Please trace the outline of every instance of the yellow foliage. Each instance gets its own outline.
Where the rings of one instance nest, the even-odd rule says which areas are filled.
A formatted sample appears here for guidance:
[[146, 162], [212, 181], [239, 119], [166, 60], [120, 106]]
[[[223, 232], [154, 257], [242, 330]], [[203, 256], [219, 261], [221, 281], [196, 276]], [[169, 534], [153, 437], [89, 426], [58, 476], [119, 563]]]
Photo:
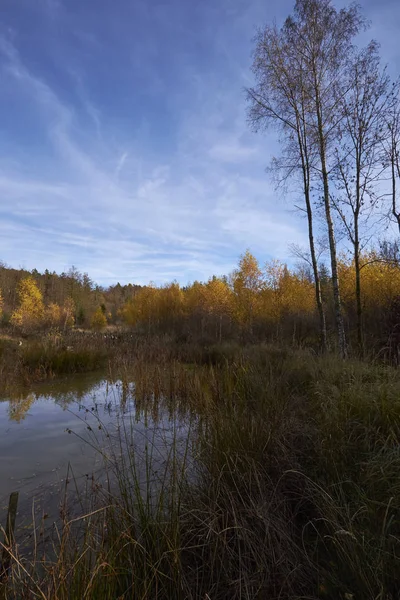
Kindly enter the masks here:
[[16, 326], [26, 330], [34, 329], [41, 325], [44, 317], [45, 310], [42, 295], [35, 280], [31, 275], [26, 278], [22, 279], [18, 287], [19, 305], [18, 309], [15, 310], [11, 317], [11, 323]]
[[151, 285], [140, 289], [137, 294], [126, 303], [121, 312], [123, 318], [127, 324], [134, 326], [140, 323], [146, 323], [150, 324], [156, 318], [157, 298], [159, 294], [159, 290]]
[[306, 279], [300, 277], [295, 274], [292, 274], [284, 279], [283, 292], [283, 310], [290, 313], [310, 313], [314, 311], [316, 307], [315, 291], [314, 284]]
[[215, 315], [219, 316], [224, 315], [228, 315], [232, 312], [233, 300], [232, 293], [227, 283], [216, 277], [212, 277], [203, 288], [203, 305], [206, 312], [211, 315]]
[[55, 303], [50, 303], [47, 308], [46, 311], [46, 320], [50, 326], [54, 327], [59, 325], [61, 320], [61, 309], [59, 305]]
[[[383, 261], [373, 252], [363, 254], [360, 258], [360, 263], [361, 267], [360, 274], [362, 297], [362, 302], [364, 309], [370, 310], [376, 307], [388, 307], [394, 299], [400, 295], [400, 267], [394, 263]], [[355, 270], [354, 261], [348, 262], [342, 257], [338, 265], [341, 294], [345, 305], [355, 304]]]
[[264, 287], [264, 282], [263, 275], [256, 258], [248, 250], [240, 258], [238, 268], [232, 275], [233, 290], [235, 295], [235, 301], [234, 306], [236, 319], [243, 325], [245, 325], [251, 330], [254, 318], [259, 315], [261, 306], [260, 301], [261, 298], [260, 293]]
[[185, 294], [185, 307], [188, 314], [193, 314], [202, 312], [204, 310], [205, 300], [205, 284], [196, 281], [186, 289]]
[[105, 315], [101, 308], [102, 307], [98, 307], [94, 313], [91, 320], [91, 327], [96, 330], [102, 330], [107, 324], [107, 320]]
[[64, 329], [73, 327], [75, 323], [75, 319], [74, 315], [76, 309], [74, 300], [69, 296], [65, 301], [61, 311], [62, 323]]
[[158, 306], [156, 312], [159, 319], [164, 320], [168, 318], [176, 319], [181, 317], [183, 313], [184, 301], [184, 296], [182, 290], [177, 282], [173, 282], [168, 284], [159, 289], [155, 299]]
[[315, 309], [315, 295], [313, 283], [299, 274], [291, 273], [286, 266], [278, 261], [268, 262], [263, 273], [256, 259], [248, 250], [240, 259], [238, 267], [233, 273], [229, 281], [224, 278], [213, 277], [206, 283], [195, 282], [183, 290], [176, 281], [158, 288], [152, 285], [141, 289], [125, 304], [121, 314], [126, 323], [132, 326], [140, 325], [146, 327], [149, 332], [155, 327], [165, 327], [185, 318], [191, 318], [201, 332], [215, 335], [221, 339], [223, 330], [234, 320], [251, 332], [254, 323], [264, 320], [281, 320], [289, 313], [312, 313]]
[[31, 393], [24, 397], [17, 399], [10, 399], [8, 404], [9, 418], [14, 421], [18, 423], [25, 419], [26, 414], [36, 399], [35, 394]]
[[179, 320], [184, 316], [185, 301], [184, 294], [177, 281], [159, 288], [157, 288], [151, 284], [138, 291], [125, 305], [121, 312], [122, 316], [126, 323], [132, 326], [140, 324], [145, 326], [149, 332], [154, 325]]
[[274, 260], [266, 264], [265, 268], [266, 276], [266, 288], [264, 291], [263, 313], [267, 318], [278, 321], [285, 317], [286, 314], [303, 313], [310, 313], [314, 311], [315, 307], [315, 295], [314, 286], [311, 282], [295, 273], [290, 273], [286, 265], [278, 261]]
[[186, 315], [189, 317], [194, 317], [200, 325], [202, 334], [206, 333], [214, 335], [221, 340], [222, 336], [223, 322], [225, 326], [229, 324], [233, 315], [234, 303], [232, 288], [225, 279], [218, 278], [214, 276], [206, 283], [195, 282], [185, 290], [184, 297]]
[[62, 307], [55, 303], [50, 303], [45, 310], [45, 320], [48, 325], [52, 327], [57, 327], [65, 329], [73, 327], [75, 322], [74, 316], [75, 308], [75, 304], [72, 298], [67, 298], [64, 303]]

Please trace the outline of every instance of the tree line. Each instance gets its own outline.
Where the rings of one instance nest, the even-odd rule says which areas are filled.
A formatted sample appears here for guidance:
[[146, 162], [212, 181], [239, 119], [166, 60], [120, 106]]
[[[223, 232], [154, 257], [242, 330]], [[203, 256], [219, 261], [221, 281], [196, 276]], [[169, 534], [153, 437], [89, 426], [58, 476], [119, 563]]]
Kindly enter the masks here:
[[[44, 295], [46, 274], [19, 272], [19, 281], [15, 277], [16, 270], [0, 269], [1, 282], [14, 277], [16, 284], [14, 289], [6, 288], [6, 296], [0, 292], [0, 312], [3, 329], [18, 333], [37, 334], [50, 329], [64, 331], [79, 327], [103, 330], [107, 325], [129, 328], [141, 336], [154, 336], [167, 335], [183, 343], [193, 341], [207, 344], [235, 341], [239, 343], [267, 341], [305, 345], [318, 349], [320, 324], [315, 295], [315, 283], [312, 267], [305, 259], [292, 268], [277, 260], [271, 260], [262, 265], [248, 249], [240, 258], [236, 267], [229, 275], [212, 277], [206, 282], [196, 281], [183, 287], [175, 281], [164, 285], [98, 287], [88, 283], [88, 277], [78, 276], [75, 269], [67, 276], [54, 276], [54, 294]], [[397, 246], [386, 242], [377, 249], [362, 253], [360, 279], [363, 291], [364, 337], [369, 348], [377, 352], [384, 351], [397, 360], [397, 351], [400, 346], [400, 263]], [[354, 258], [341, 254], [337, 260], [338, 277], [341, 283], [341, 299], [344, 332], [352, 350], [358, 351], [358, 342], [356, 321], [357, 299], [354, 283], [356, 268]], [[320, 264], [318, 274], [326, 328], [326, 343], [333, 349], [337, 347], [334, 335], [336, 317], [333, 290], [333, 279], [329, 270], [324, 264]], [[14, 305], [7, 304], [3, 298], [15, 297]], [[81, 324], [82, 307], [85, 307], [86, 322]], [[71, 289], [72, 272], [74, 283]]]
[[256, 132], [273, 127], [280, 133], [281, 155], [273, 160], [270, 167], [280, 184], [294, 179], [302, 197], [296, 198], [295, 205], [307, 215], [310, 263], [312, 267], [315, 299], [319, 317], [320, 342], [323, 349], [327, 347], [326, 303], [323, 298], [315, 230], [322, 230], [328, 246], [337, 342], [342, 357], [348, 354], [338, 254], [338, 235], [347, 239], [352, 250], [354, 289], [356, 308], [355, 317], [358, 347], [362, 351], [365, 345], [363, 285], [362, 271], [371, 239], [383, 221], [395, 220], [400, 230], [400, 210], [398, 197], [400, 124], [399, 80], [392, 81], [386, 67], [382, 66], [377, 41], [372, 41], [361, 49], [356, 43], [359, 34], [367, 29], [367, 23], [357, 4], [337, 10], [330, 0], [297, 0], [292, 13], [280, 28], [275, 24], [259, 30], [255, 40], [253, 70], [255, 85], [247, 90], [249, 123]]
[[[160, 287], [148, 286], [141, 288], [123, 307], [121, 315], [125, 323], [148, 335], [168, 334], [179, 336], [182, 341], [197, 339], [208, 343], [235, 340], [240, 343], [266, 341], [310, 346], [318, 350], [320, 338], [320, 324], [315, 295], [315, 284], [312, 267], [304, 260], [291, 270], [285, 263], [273, 259], [261, 266], [249, 250], [240, 257], [237, 267], [227, 276], [210, 278], [207, 282], [196, 282], [182, 288], [175, 282]], [[397, 352], [400, 347], [400, 262], [396, 245], [385, 242], [377, 249], [359, 254], [362, 265], [360, 279], [363, 290], [364, 338], [371, 351], [382, 352], [397, 360]], [[344, 332], [353, 351], [358, 353], [356, 317], [357, 313], [357, 301], [354, 283], [356, 268], [354, 259], [341, 253], [337, 260], [338, 276], [341, 282], [341, 306]], [[324, 321], [326, 329], [326, 345], [332, 349], [338, 348], [334, 337], [336, 316], [333, 289], [333, 279], [327, 267], [322, 262], [318, 269], [321, 298], [324, 308]], [[395, 252], [396, 258], [388, 260]]]
[[46, 270], [43, 274], [36, 270], [14, 269], [0, 262], [0, 323], [5, 327], [13, 327], [27, 333], [51, 327], [67, 329], [73, 326], [82, 328], [103, 327], [108, 323], [118, 322], [118, 314], [123, 304], [141, 287], [132, 284], [124, 285], [118, 284], [105, 288], [94, 283], [87, 273], [81, 273], [74, 267], [60, 274]]

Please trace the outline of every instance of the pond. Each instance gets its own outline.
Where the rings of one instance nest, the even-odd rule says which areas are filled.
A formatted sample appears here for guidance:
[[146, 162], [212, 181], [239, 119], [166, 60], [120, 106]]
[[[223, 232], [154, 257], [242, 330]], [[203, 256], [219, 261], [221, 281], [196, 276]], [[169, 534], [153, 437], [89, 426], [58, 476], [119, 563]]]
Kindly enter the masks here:
[[152, 476], [156, 477], [158, 471], [166, 461], [172, 444], [184, 453], [191, 419], [184, 411], [179, 412], [159, 398], [152, 397], [145, 402], [136, 399], [134, 382], [111, 381], [102, 374], [87, 374], [33, 386], [29, 391], [15, 392], [12, 396], [0, 399], [0, 525], [4, 525], [9, 495], [13, 492], [19, 492], [19, 507], [17, 521], [19, 528], [28, 528], [33, 519], [45, 516], [51, 521], [57, 518], [62, 497], [68, 485], [78, 492], [84, 488], [89, 480], [100, 481], [104, 475], [104, 454], [111, 451], [115, 459], [123, 449], [121, 443], [134, 447], [136, 456], [143, 456], [142, 479], [150, 478], [148, 457], [151, 456]]

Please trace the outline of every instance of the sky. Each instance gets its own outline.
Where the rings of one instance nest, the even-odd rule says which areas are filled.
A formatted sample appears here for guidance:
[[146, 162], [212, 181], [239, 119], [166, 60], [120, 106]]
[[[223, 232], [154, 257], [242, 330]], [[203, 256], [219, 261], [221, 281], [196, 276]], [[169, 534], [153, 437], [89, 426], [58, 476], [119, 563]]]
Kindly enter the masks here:
[[[275, 20], [281, 23], [293, 8], [291, 0], [58, 0], [1, 0], [0, 17], [0, 260], [16, 268], [63, 271], [73, 265], [100, 284], [166, 282], [175, 279], [183, 283], [230, 272], [247, 247], [263, 262], [273, 257], [291, 261], [289, 244], [307, 245], [306, 223], [292, 208], [294, 191], [287, 196], [276, 190], [265, 168], [279, 151], [274, 134], [256, 135], [247, 126], [244, 87], [252, 85], [251, 66], [252, 39], [258, 27]], [[381, 56], [395, 73], [400, 64], [400, 5], [398, 0], [360, 1], [372, 26], [368, 35], [381, 43]]]

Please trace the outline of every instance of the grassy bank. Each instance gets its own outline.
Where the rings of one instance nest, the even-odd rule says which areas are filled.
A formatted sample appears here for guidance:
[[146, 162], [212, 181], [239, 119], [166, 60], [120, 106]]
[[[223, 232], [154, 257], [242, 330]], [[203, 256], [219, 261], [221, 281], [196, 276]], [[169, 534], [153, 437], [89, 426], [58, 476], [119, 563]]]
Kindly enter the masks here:
[[26, 384], [68, 374], [92, 371], [105, 366], [107, 362], [108, 354], [104, 344], [97, 344], [92, 341], [83, 339], [73, 345], [69, 343], [68, 338], [37, 337], [35, 338], [22, 340], [11, 338], [0, 339], [0, 384], [2, 389], [6, 391], [16, 385]]
[[17, 337], [6, 336], [0, 337], [0, 388], [6, 392], [16, 385], [23, 385], [71, 374], [88, 372], [103, 369], [111, 369], [128, 368], [137, 363], [168, 364], [172, 359], [191, 364], [223, 364], [227, 361], [231, 361], [240, 355], [241, 350], [237, 343], [216, 344], [206, 341], [186, 342], [166, 335], [150, 337], [133, 334], [128, 330], [113, 330], [105, 332], [82, 331], [78, 330], [63, 334], [35, 336], [21, 339]]
[[[72, 521], [65, 509], [64, 523], [55, 536], [51, 554], [38, 550], [34, 560], [15, 556], [5, 598], [42, 598], [48, 600], [137, 598], [184, 599], [295, 599], [394, 600], [399, 597], [400, 539], [400, 374], [393, 368], [353, 361], [344, 363], [331, 356], [320, 358], [309, 353], [260, 347], [244, 350], [224, 361], [221, 357], [194, 366], [175, 361], [161, 363], [136, 361], [134, 368], [126, 365], [126, 379], [135, 379], [138, 404], [154, 412], [159, 402], [188, 413], [195, 411], [198, 416], [184, 452], [178, 452], [178, 443], [172, 443], [163, 468], [157, 475], [158, 484], [147, 493], [139, 479], [138, 463], [144, 459], [134, 454], [130, 427], [122, 427], [105, 457], [106, 467], [115, 483], [112, 488], [94, 486], [90, 493], [91, 504], [83, 518]], [[150, 448], [145, 463], [150, 478], [152, 457]]]

